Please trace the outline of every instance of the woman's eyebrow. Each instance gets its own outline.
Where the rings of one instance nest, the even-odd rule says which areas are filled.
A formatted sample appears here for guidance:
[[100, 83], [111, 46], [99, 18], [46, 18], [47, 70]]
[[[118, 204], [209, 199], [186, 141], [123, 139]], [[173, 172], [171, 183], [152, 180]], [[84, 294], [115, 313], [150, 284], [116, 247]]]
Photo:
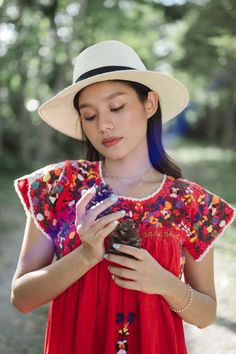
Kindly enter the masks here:
[[[105, 97], [104, 98], [103, 100], [107, 101], [112, 99], [116, 97], [121, 95], [125, 95], [126, 93], [127, 92], [122, 92], [118, 91], [120, 92], [115, 92]], [[89, 103], [84, 103], [80, 105], [79, 104], [79, 109], [93, 107], [93, 105]]]

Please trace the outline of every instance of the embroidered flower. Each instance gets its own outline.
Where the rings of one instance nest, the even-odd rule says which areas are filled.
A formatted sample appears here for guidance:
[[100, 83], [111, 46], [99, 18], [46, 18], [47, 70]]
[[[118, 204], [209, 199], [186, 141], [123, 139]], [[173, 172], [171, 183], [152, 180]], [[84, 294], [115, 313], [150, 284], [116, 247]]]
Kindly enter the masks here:
[[[129, 311], [126, 317], [125, 314], [122, 312], [118, 312], [116, 316], [116, 321], [117, 325], [121, 325], [120, 329], [118, 329], [118, 338], [116, 344], [116, 348], [117, 354], [120, 354], [127, 353], [128, 349], [128, 341], [127, 339], [130, 334], [129, 327], [130, 326], [133, 324], [135, 317], [135, 313]], [[126, 319], [127, 316], [127, 320]]]
[[205, 195], [203, 194], [199, 196], [197, 200], [198, 203], [200, 204], [204, 204], [205, 202]]
[[179, 188], [176, 188], [172, 187], [171, 189], [170, 196], [173, 198], [177, 198], [178, 196]]
[[172, 207], [171, 203], [167, 201], [165, 203], [165, 209], [171, 209]]
[[213, 230], [213, 227], [214, 226], [210, 225], [207, 227], [207, 230], [210, 234]]
[[192, 188], [188, 187], [186, 189], [186, 193], [189, 194], [193, 194], [193, 192]]
[[181, 199], [184, 203], [185, 205], [190, 204], [192, 204], [190, 203], [194, 200], [194, 196], [191, 194], [185, 194], [183, 198]]
[[213, 205], [221, 203], [220, 202], [220, 198], [214, 195], [212, 199], [212, 203]]
[[72, 239], [75, 237], [75, 232], [74, 231], [69, 234], [69, 238]]
[[42, 221], [44, 218], [45, 217], [41, 214], [39, 212], [36, 216], [36, 218], [38, 221]]
[[49, 173], [46, 173], [43, 177], [43, 182], [48, 182], [49, 181], [51, 177]]
[[219, 224], [219, 225], [222, 229], [226, 224], [226, 221], [224, 220], [222, 220]]

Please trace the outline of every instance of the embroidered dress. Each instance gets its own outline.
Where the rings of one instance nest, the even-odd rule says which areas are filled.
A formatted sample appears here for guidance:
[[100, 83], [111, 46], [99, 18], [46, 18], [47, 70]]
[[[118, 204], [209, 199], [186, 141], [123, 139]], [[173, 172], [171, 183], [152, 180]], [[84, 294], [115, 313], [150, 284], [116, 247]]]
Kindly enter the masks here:
[[[105, 259], [91, 269], [87, 273], [51, 302], [46, 331], [44, 354], [186, 354], [186, 349], [182, 321], [178, 315], [170, 310], [169, 305], [162, 296], [120, 288], [114, 283], [108, 270], [109, 261]], [[184, 246], [196, 261], [200, 261], [212, 246], [216, 239], [234, 219], [234, 209], [223, 200], [195, 183], [182, 179], [177, 179], [165, 175], [161, 185], [153, 194], [145, 198], [135, 198], [121, 197], [113, 207], [113, 211], [124, 209], [127, 215], [135, 220], [138, 226], [142, 245], [161, 265], [180, 279], [184, 269], [185, 259], [183, 251]], [[75, 204], [80, 199], [82, 191], [102, 182], [101, 162], [80, 161], [67, 161], [44, 168], [15, 181], [16, 189], [26, 210], [29, 210], [37, 226], [49, 240], [53, 241], [57, 260], [66, 255], [82, 243], [75, 227]]]

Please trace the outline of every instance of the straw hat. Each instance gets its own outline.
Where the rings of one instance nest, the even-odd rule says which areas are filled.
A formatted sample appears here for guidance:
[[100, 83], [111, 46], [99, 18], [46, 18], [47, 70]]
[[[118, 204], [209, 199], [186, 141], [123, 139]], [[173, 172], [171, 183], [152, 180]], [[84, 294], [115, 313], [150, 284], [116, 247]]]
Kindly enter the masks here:
[[161, 106], [163, 123], [168, 121], [180, 113], [188, 105], [188, 93], [184, 85], [172, 77], [161, 73], [147, 70], [144, 64], [134, 50], [127, 45], [119, 41], [110, 40], [98, 43], [89, 47], [80, 53], [75, 62], [72, 85], [67, 87], [45, 103], [39, 109], [39, 114], [44, 121], [57, 130], [67, 135], [77, 139], [82, 139], [81, 125], [78, 118], [78, 114], [73, 105], [73, 99], [76, 93], [87, 86], [99, 82], [109, 80], [126, 80], [140, 83], [150, 88], [158, 93]]

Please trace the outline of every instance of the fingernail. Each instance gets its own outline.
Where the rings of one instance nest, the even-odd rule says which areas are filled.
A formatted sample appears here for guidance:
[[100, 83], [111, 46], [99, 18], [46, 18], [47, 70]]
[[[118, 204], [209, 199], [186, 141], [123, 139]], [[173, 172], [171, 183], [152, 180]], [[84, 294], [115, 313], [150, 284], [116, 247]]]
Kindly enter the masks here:
[[103, 257], [106, 259], [108, 259], [108, 254], [106, 252]]
[[93, 185], [90, 190], [90, 192], [92, 192], [96, 191], [96, 185]]
[[112, 247], [117, 250], [120, 248], [120, 244], [114, 243], [113, 243]]
[[113, 202], [116, 202], [118, 200], [118, 196], [117, 195], [113, 195], [110, 197]]
[[115, 276], [113, 274], [112, 277], [113, 281], [115, 278]]
[[119, 215], [123, 216], [127, 213], [126, 212], [125, 210], [122, 210], [118, 212], [119, 214]]

